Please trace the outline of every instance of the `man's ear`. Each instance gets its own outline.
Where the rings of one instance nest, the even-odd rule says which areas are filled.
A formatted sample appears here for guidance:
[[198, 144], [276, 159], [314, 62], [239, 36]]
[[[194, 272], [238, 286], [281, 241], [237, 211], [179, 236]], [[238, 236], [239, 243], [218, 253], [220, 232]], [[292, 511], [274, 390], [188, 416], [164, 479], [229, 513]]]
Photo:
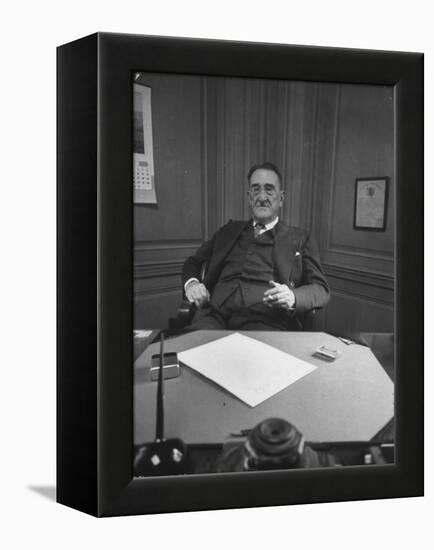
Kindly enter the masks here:
[[283, 190], [281, 190], [280, 201], [283, 202], [285, 197], [285, 191]]

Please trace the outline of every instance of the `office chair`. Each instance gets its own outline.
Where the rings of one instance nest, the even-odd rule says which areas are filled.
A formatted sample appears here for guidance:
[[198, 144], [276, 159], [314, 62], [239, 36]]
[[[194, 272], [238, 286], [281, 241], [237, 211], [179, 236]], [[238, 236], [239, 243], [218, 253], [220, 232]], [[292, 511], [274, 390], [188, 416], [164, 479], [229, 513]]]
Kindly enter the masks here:
[[[169, 329], [181, 329], [191, 324], [194, 315], [196, 311], [196, 307], [194, 303], [189, 302], [187, 299], [183, 299], [177, 311], [177, 318], [169, 318]], [[312, 331], [315, 327], [315, 321], [316, 309], [314, 309], [298, 317], [303, 331]], [[204, 262], [201, 267], [199, 279], [201, 283], [204, 281], [208, 265], [208, 263]]]

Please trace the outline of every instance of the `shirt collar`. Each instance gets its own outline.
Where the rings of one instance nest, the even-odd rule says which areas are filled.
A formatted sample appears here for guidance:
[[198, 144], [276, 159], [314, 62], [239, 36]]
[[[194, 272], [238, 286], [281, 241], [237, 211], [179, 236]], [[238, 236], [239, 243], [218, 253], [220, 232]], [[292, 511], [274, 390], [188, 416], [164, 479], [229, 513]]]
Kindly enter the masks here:
[[[275, 227], [277, 224], [279, 220], [279, 217], [276, 217], [273, 221], [268, 223], [269, 224], [264, 224], [265, 230], [266, 231], [267, 231]], [[253, 226], [254, 228], [257, 223], [262, 223], [257, 221], [253, 219]]]

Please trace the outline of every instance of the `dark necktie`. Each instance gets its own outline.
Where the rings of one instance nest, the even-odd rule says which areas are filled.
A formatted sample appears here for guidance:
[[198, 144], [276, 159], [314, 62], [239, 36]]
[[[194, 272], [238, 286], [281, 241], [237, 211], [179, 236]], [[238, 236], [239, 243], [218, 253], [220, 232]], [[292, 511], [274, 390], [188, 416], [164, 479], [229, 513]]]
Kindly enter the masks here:
[[256, 239], [265, 228], [265, 225], [261, 223], [256, 223], [254, 227], [254, 238]]

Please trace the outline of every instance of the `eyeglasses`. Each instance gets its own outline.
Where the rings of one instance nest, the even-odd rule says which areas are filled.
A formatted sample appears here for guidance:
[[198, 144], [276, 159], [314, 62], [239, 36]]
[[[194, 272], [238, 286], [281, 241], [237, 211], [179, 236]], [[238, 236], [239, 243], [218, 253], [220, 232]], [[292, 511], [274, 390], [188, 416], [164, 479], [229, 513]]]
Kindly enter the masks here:
[[271, 185], [266, 185], [263, 189], [259, 186], [252, 185], [252, 186], [249, 190], [250, 193], [255, 197], [259, 195], [264, 191], [266, 195], [271, 196], [275, 195], [279, 192], [278, 191], [275, 186]]

